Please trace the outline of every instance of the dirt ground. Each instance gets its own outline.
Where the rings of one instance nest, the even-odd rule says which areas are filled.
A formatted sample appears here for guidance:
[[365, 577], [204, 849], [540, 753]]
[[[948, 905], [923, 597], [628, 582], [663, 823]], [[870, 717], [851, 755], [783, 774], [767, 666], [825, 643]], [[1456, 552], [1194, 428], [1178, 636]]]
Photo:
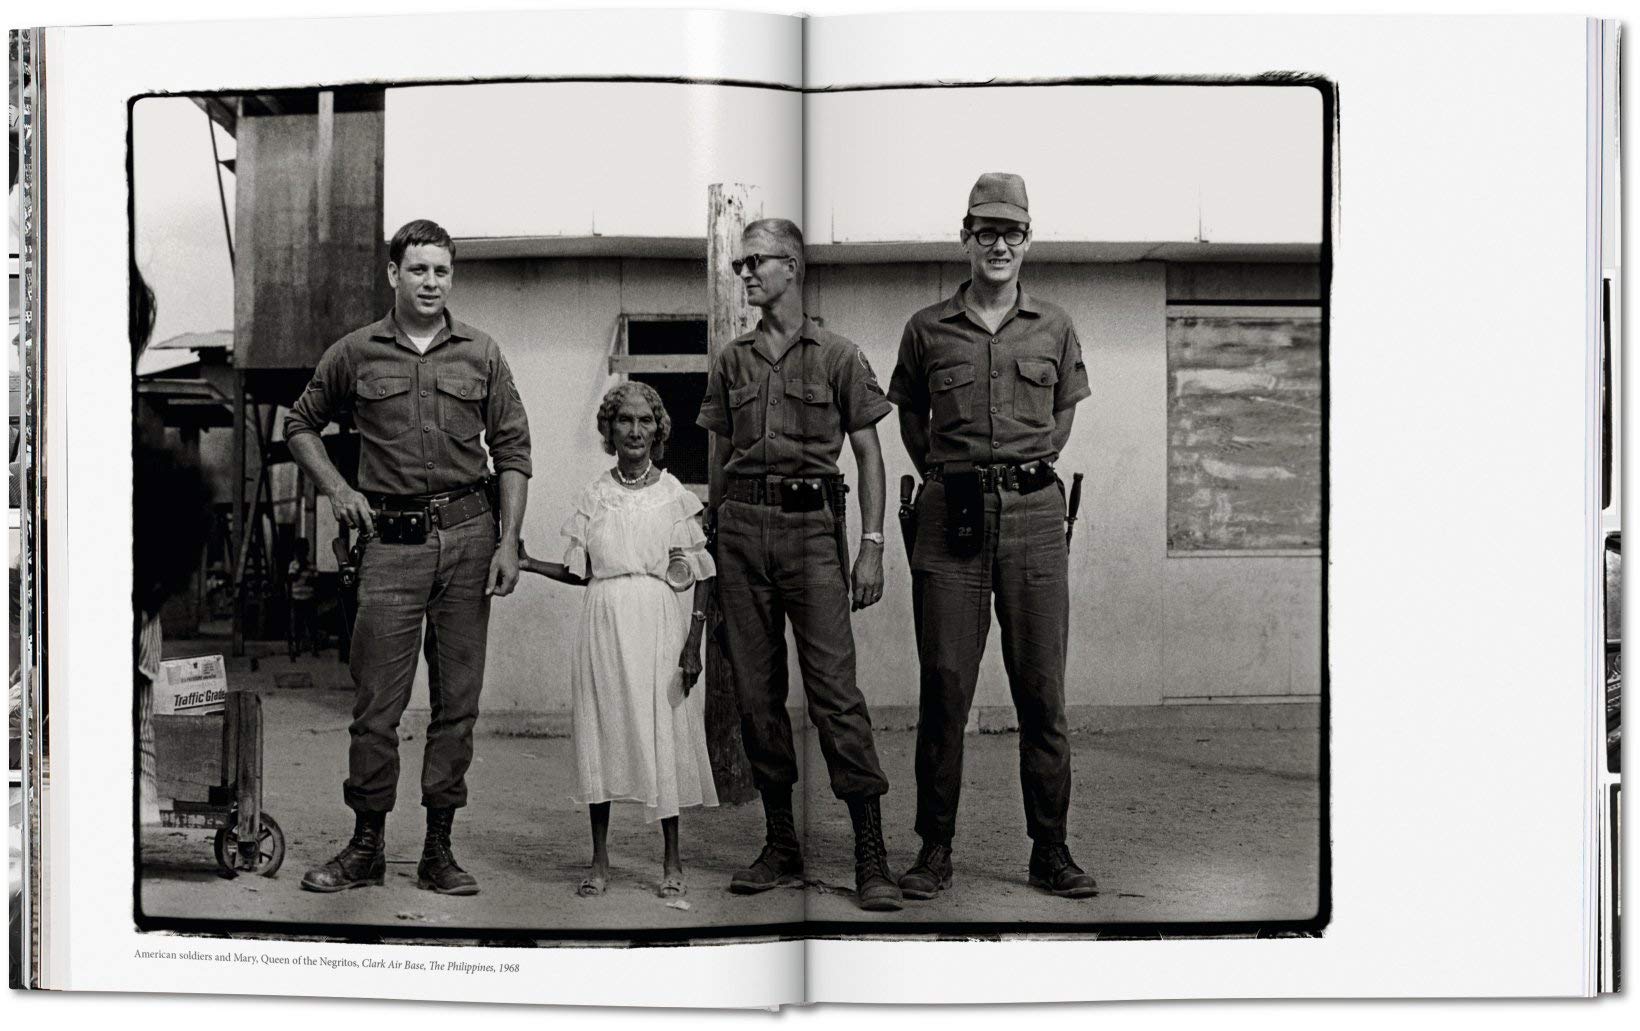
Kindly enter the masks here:
[[[1081, 865], [1099, 879], [1100, 894], [1086, 901], [1062, 900], [1024, 883], [1029, 847], [1020, 800], [1016, 734], [976, 734], [968, 738], [953, 888], [934, 901], [911, 902], [900, 913], [866, 914], [854, 907], [852, 846], [846, 807], [827, 793], [822, 758], [811, 733], [806, 749], [807, 890], [781, 889], [748, 898], [727, 892], [731, 874], [756, 856], [763, 834], [758, 804], [685, 811], [681, 823], [689, 909], [674, 908], [656, 896], [661, 856], [659, 825], [645, 825], [636, 806], [615, 806], [610, 842], [613, 877], [606, 897], [585, 900], [574, 893], [591, 855], [585, 810], [568, 801], [575, 772], [568, 737], [505, 737], [480, 731], [469, 779], [471, 805], [458, 815], [453, 843], [458, 859], [481, 883], [479, 895], [456, 899], [414, 888], [423, 826], [418, 800], [421, 736], [413, 721], [406, 722], [399, 808], [388, 822], [388, 884], [326, 896], [300, 890], [300, 876], [342, 847], [353, 824], [339, 797], [346, 766], [349, 692], [332, 688], [270, 691], [264, 696], [266, 808], [286, 830], [288, 855], [275, 877], [222, 878], [213, 862], [209, 832], [145, 828], [142, 837], [141, 907], [148, 916], [362, 925], [412, 937], [419, 929], [526, 929], [550, 932], [582, 929], [642, 931], [787, 923], [805, 919], [858, 922], [870, 934], [917, 933], [918, 924], [978, 921], [1110, 924], [1304, 919], [1316, 912], [1320, 877], [1318, 738], [1315, 730], [1169, 728], [1075, 733], [1070, 847]], [[881, 760], [893, 787], [883, 802], [891, 864], [897, 873], [915, 860], [913, 732], [879, 733]]]

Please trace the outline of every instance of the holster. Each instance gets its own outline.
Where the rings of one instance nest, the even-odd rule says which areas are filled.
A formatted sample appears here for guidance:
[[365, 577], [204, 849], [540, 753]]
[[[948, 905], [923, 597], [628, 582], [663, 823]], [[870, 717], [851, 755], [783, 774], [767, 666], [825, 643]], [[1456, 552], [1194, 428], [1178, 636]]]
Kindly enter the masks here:
[[985, 493], [980, 472], [967, 462], [946, 462], [943, 467], [941, 478], [944, 489], [946, 516], [945, 528], [947, 549], [954, 558], [969, 558], [979, 554], [983, 543]]

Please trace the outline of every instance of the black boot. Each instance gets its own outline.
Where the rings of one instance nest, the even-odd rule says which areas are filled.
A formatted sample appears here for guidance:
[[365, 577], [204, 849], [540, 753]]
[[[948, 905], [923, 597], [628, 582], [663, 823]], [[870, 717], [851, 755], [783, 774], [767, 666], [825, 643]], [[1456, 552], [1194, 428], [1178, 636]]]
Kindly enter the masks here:
[[1085, 898], [1097, 895], [1097, 886], [1094, 878], [1082, 870], [1074, 861], [1066, 845], [1061, 843], [1034, 844], [1028, 867], [1028, 881], [1030, 885], [1066, 898]]
[[303, 889], [320, 892], [335, 892], [359, 886], [379, 886], [384, 883], [385, 865], [384, 837], [386, 812], [359, 812], [355, 814], [355, 829], [349, 843], [330, 861], [307, 872], [300, 883]]
[[479, 891], [476, 879], [457, 864], [452, 854], [450, 838], [455, 811], [453, 807], [427, 807], [427, 827], [423, 853], [417, 868], [417, 887], [451, 895], [474, 895]]
[[876, 911], [896, 911], [902, 908], [902, 893], [888, 867], [882, 829], [879, 797], [849, 799], [848, 804], [855, 840], [857, 902], [861, 909]]
[[730, 890], [738, 894], [754, 894], [777, 887], [800, 885], [803, 868], [800, 845], [796, 832], [792, 804], [791, 787], [771, 789], [762, 793], [766, 824], [766, 844], [751, 866], [736, 873], [732, 878]]
[[949, 843], [925, 839], [916, 861], [911, 869], [900, 879], [899, 884], [905, 897], [913, 899], [932, 899], [952, 884], [951, 850]]

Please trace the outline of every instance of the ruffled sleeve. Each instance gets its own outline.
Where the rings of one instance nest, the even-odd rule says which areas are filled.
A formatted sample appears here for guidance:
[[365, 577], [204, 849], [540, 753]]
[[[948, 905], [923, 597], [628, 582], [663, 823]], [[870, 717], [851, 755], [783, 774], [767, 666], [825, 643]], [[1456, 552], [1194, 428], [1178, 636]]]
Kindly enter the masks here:
[[569, 572], [578, 576], [584, 575], [589, 569], [587, 547], [588, 529], [595, 505], [594, 486], [587, 486], [576, 497], [574, 510], [561, 526], [561, 534], [566, 540], [563, 562]]
[[669, 549], [680, 549], [696, 580], [713, 578], [717, 572], [712, 558], [706, 549], [706, 540], [700, 517], [704, 506], [696, 495], [680, 486], [674, 505], [674, 521], [669, 542]]

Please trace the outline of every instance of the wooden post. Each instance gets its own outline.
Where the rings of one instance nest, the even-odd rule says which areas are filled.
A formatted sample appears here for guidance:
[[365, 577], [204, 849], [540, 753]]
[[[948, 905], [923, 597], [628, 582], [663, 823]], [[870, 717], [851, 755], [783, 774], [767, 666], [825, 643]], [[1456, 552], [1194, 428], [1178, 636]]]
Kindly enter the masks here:
[[230, 535], [232, 550], [229, 572], [233, 580], [234, 598], [231, 649], [231, 654], [236, 657], [245, 655], [245, 628], [243, 599], [240, 582], [243, 571], [243, 555], [249, 539], [247, 522], [246, 483], [248, 473], [245, 449], [247, 445], [245, 379], [244, 373], [236, 368], [234, 372], [233, 403], [233, 472], [234, 492]]
[[248, 869], [254, 870], [258, 853], [262, 794], [262, 720], [260, 696], [253, 691], [229, 693], [224, 718], [234, 720], [237, 745], [235, 759], [235, 775], [238, 821], [235, 830], [242, 860]]
[[[730, 263], [736, 258], [745, 224], [761, 217], [761, 200], [755, 187], [735, 183], [711, 184], [708, 189], [707, 238], [708, 358], [709, 365], [726, 345], [756, 324], [755, 312], [745, 301], [743, 288]], [[706, 722], [709, 754], [719, 799], [727, 804], [748, 801], [757, 796], [740, 736], [740, 713], [731, 672], [716, 640], [708, 635], [705, 664]], [[725, 457], [718, 435], [709, 434], [709, 478], [717, 476]]]

